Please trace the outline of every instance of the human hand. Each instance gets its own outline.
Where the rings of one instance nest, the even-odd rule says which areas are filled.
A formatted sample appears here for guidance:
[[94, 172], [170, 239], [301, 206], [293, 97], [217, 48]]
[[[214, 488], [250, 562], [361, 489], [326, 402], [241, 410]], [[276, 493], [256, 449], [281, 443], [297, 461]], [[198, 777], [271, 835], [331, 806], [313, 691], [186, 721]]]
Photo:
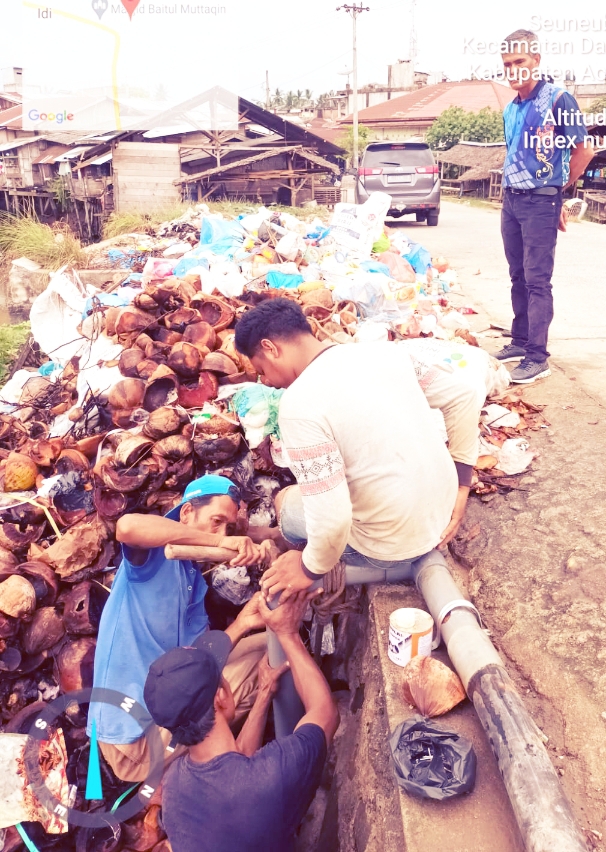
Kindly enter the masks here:
[[261, 597], [259, 603], [259, 612], [265, 624], [269, 628], [277, 635], [298, 635], [299, 628], [309, 602], [323, 593], [322, 588], [311, 591], [306, 590], [298, 591], [289, 596], [285, 602], [281, 602], [274, 610], [270, 609], [265, 599]]
[[278, 691], [280, 677], [291, 667], [287, 661], [277, 668], [272, 668], [269, 664], [267, 653], [261, 660], [258, 667], [258, 695], [262, 696], [267, 699], [273, 698]]
[[245, 605], [239, 613], [234, 623], [238, 630], [242, 635], [252, 630], [261, 629], [265, 626], [265, 622], [259, 611], [259, 603], [262, 597], [260, 592], [257, 592]]
[[558, 230], [564, 232], [567, 230], [567, 224], [569, 213], [567, 207], [563, 205], [561, 209], [560, 214], [558, 225]]
[[303, 571], [301, 552], [292, 550], [278, 557], [264, 574], [261, 581], [261, 588], [263, 596], [266, 600], [281, 593], [280, 602], [284, 603], [290, 596], [299, 591], [309, 589], [313, 582]]
[[464, 518], [467, 501], [469, 493], [469, 487], [459, 486], [458, 492], [451, 520], [445, 531], [442, 534], [441, 542], [437, 545], [438, 549], [442, 549], [446, 547], [449, 542], [454, 538]]
[[255, 565], [261, 561], [259, 547], [247, 536], [226, 536], [222, 541], [222, 546], [229, 549], [237, 551], [237, 555], [228, 563], [232, 566], [244, 566]]

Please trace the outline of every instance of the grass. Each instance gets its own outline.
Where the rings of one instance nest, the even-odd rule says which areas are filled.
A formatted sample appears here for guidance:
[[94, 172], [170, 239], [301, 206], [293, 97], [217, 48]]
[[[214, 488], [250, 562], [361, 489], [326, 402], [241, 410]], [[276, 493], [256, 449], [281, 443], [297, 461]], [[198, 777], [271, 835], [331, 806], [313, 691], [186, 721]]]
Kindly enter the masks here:
[[25, 257], [37, 262], [47, 269], [54, 271], [66, 264], [78, 266], [84, 263], [85, 254], [79, 241], [65, 224], [58, 223], [52, 227], [43, 224], [33, 217], [18, 217], [10, 214], [0, 213], [0, 251], [10, 259]]
[[[134, 211], [119, 213], [112, 213], [105, 224], [103, 230], [103, 238], [108, 239], [131, 233], [148, 233], [153, 234], [158, 226], [164, 222], [180, 217], [191, 207], [195, 208], [197, 201], [178, 203], [151, 211]], [[212, 213], [221, 213], [225, 218], [230, 219], [255, 212], [261, 205], [244, 200], [237, 201], [213, 201], [205, 202]], [[322, 219], [324, 207], [305, 208], [271, 205], [271, 210], [289, 213], [305, 222], [318, 216]]]
[[21, 346], [28, 338], [30, 331], [30, 326], [29, 322], [23, 322], [16, 325], [0, 325], [0, 383], [4, 383], [10, 367], [17, 355]]

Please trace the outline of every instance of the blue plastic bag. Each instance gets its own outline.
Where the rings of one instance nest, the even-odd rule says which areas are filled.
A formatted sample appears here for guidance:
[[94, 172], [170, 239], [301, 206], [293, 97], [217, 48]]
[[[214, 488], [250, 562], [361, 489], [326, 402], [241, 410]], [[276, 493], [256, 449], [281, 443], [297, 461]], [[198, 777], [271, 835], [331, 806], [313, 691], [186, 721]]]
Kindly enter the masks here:
[[289, 274], [281, 272], [277, 270], [270, 270], [266, 275], [266, 281], [269, 287], [276, 289], [294, 289], [304, 282], [303, 276], [298, 274]]
[[367, 261], [363, 261], [360, 265], [363, 270], [367, 272], [376, 273], [380, 273], [390, 277], [391, 273], [389, 267], [385, 264], [378, 261], [369, 260]]
[[431, 265], [431, 255], [424, 247], [417, 243], [411, 243], [409, 251], [407, 254], [402, 255], [412, 266], [416, 273], [425, 274]]
[[202, 222], [200, 237], [200, 245], [211, 251], [216, 255], [224, 256], [228, 259], [232, 259], [233, 255], [243, 244], [246, 234], [243, 228], [237, 220], [229, 221], [209, 218], [205, 218]]
[[191, 270], [198, 267], [202, 267], [209, 271], [210, 265], [206, 255], [209, 251], [208, 247], [203, 246], [199, 246], [189, 252], [178, 261], [173, 270], [173, 276], [179, 278], [184, 276]]

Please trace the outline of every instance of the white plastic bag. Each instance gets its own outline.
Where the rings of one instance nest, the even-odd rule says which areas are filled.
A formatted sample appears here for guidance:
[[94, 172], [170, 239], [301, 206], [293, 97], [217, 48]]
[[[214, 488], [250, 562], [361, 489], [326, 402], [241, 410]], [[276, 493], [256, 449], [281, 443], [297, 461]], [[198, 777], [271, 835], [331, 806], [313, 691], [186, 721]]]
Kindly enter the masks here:
[[245, 566], [232, 567], [225, 565], [220, 565], [215, 568], [212, 577], [212, 585], [216, 592], [227, 600], [236, 605], [242, 605], [252, 598], [254, 593], [251, 587], [251, 581]]
[[47, 287], [33, 302], [30, 313], [31, 332], [42, 351], [64, 367], [81, 348], [83, 339], [78, 330], [87, 299], [93, 296], [98, 291], [94, 288], [83, 284], [76, 271], [65, 272], [66, 266], [53, 275]]
[[371, 194], [365, 203], [361, 205], [354, 205], [343, 203], [336, 203], [330, 225], [330, 235], [338, 247], [353, 252], [364, 259], [369, 259], [373, 244], [377, 241], [383, 232], [385, 218], [391, 204], [391, 196], [381, 192], [376, 192]]
[[528, 441], [525, 438], [507, 439], [500, 449], [498, 455], [498, 462], [497, 467], [508, 475], [514, 475], [522, 472], [528, 468], [536, 455], [530, 448]]

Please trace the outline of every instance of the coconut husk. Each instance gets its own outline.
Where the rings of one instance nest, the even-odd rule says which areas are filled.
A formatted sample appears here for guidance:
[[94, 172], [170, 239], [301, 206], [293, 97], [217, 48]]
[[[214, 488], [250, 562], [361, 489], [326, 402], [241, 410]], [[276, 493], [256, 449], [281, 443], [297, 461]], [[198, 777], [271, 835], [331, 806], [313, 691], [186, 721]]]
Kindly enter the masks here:
[[137, 335], [144, 331], [150, 324], [150, 316], [145, 312], [133, 306], [129, 306], [121, 308], [115, 323], [115, 333], [119, 338], [123, 335], [131, 335], [136, 332]]
[[198, 376], [201, 368], [201, 359], [199, 350], [193, 345], [183, 341], [174, 345], [171, 350], [168, 359], [168, 365], [172, 369], [179, 375], [186, 379], [191, 379]]
[[36, 596], [37, 606], [49, 606], [53, 604], [57, 596], [59, 589], [58, 579], [54, 571], [45, 562], [39, 561], [31, 561], [23, 563], [18, 566], [17, 573], [27, 578], [34, 588]]
[[142, 405], [146, 387], [145, 382], [137, 378], [128, 378], [116, 383], [111, 389], [108, 396], [108, 401], [111, 408], [115, 410], [132, 410]]
[[0, 612], [8, 616], [15, 618], [22, 618], [28, 616], [34, 611], [36, 604], [36, 598], [35, 591], [31, 583], [24, 577], [15, 574], [8, 577], [4, 582], [0, 583]]
[[55, 658], [55, 678], [64, 693], [76, 691], [92, 687], [93, 681], [93, 671], [96, 640], [91, 637], [83, 637], [68, 641], [64, 644]]
[[160, 810], [160, 805], [151, 804], [143, 818], [139, 818], [133, 823], [125, 823], [123, 827], [124, 832], [125, 844], [130, 851], [134, 852], [145, 852], [156, 846], [163, 838], [165, 834], [161, 827], [158, 819]]
[[128, 495], [122, 493], [112, 488], [103, 487], [98, 484], [94, 487], [93, 495], [93, 499], [96, 511], [103, 520], [110, 521], [115, 521], [124, 514], [126, 513], [128, 504]]
[[217, 378], [213, 373], [203, 370], [199, 375], [197, 384], [184, 384], [179, 388], [178, 399], [179, 402], [185, 409], [192, 408], [202, 407], [205, 402], [215, 399], [217, 395], [219, 386]]
[[183, 307], [166, 315], [163, 320], [165, 327], [183, 334], [190, 325], [199, 323], [203, 320], [200, 314], [195, 308]]
[[195, 434], [199, 437], [203, 437], [209, 439], [220, 437], [224, 435], [239, 431], [240, 426], [239, 421], [224, 415], [213, 415], [213, 416], [195, 424]]
[[103, 607], [107, 599], [107, 592], [97, 583], [87, 581], [77, 584], [69, 591], [62, 593], [58, 602], [63, 608], [63, 622], [68, 633], [75, 635], [96, 635], [98, 628]]
[[63, 442], [61, 438], [56, 438], [48, 439], [43, 437], [32, 442], [27, 449], [27, 453], [34, 463], [39, 467], [49, 467], [56, 461], [64, 447]]
[[135, 465], [153, 449], [153, 441], [149, 438], [139, 435], [127, 435], [118, 445], [114, 457], [116, 464], [129, 468]]
[[165, 486], [169, 489], [177, 489], [181, 491], [193, 480], [193, 458], [189, 456], [169, 464], [167, 471], [167, 476], [165, 482]]
[[148, 468], [141, 464], [125, 469], [116, 467], [115, 463], [106, 458], [103, 462], [96, 470], [102, 481], [107, 488], [124, 493], [136, 492], [144, 486], [149, 476], [149, 472]]
[[232, 459], [236, 454], [240, 447], [242, 435], [238, 432], [225, 435], [214, 439], [210, 439], [205, 436], [194, 436], [193, 445], [195, 454], [203, 465], [210, 467], [216, 466], [224, 463]]
[[73, 575], [92, 565], [101, 554], [109, 538], [109, 532], [107, 527], [96, 513], [89, 516], [66, 531], [63, 536], [40, 554], [40, 558], [51, 566], [63, 580], [68, 580]]
[[20, 625], [20, 621], [16, 618], [10, 617], [0, 613], [0, 639], [4, 640], [15, 637], [19, 631]]
[[120, 356], [119, 363], [119, 368], [122, 375], [126, 377], [135, 378], [138, 376], [137, 367], [145, 359], [145, 355], [141, 348], [136, 346], [132, 348], [123, 350]]
[[212, 352], [204, 358], [202, 365], [202, 369], [208, 371], [213, 372], [221, 376], [228, 376], [236, 374], [240, 372], [238, 367], [231, 358], [227, 355], [222, 350]]
[[159, 325], [157, 328], [153, 330], [152, 335], [154, 341], [167, 345], [172, 347], [175, 343], [179, 342], [183, 339], [183, 335], [179, 332]]
[[200, 349], [204, 349], [211, 352], [215, 347], [217, 339], [216, 332], [208, 322], [200, 321], [188, 326], [183, 333], [183, 340], [190, 343]]
[[142, 405], [146, 411], [151, 412], [159, 408], [174, 404], [180, 397], [180, 384], [178, 378], [168, 367], [160, 366], [151, 378], [145, 391]]
[[134, 305], [141, 310], [151, 313], [155, 312], [158, 306], [156, 301], [149, 294], [144, 292], [137, 295], [133, 301]]
[[65, 627], [61, 616], [55, 607], [47, 606], [39, 609], [35, 612], [32, 620], [25, 630], [23, 637], [23, 648], [28, 655], [35, 655], [56, 645], [65, 634]]
[[404, 669], [404, 678], [402, 688], [405, 701], [417, 707], [422, 715], [432, 717], [442, 715], [450, 710], [466, 698], [466, 693], [458, 676], [445, 665], [433, 657], [425, 657], [415, 656]]
[[88, 473], [90, 464], [86, 455], [77, 449], [73, 448], [68, 448], [61, 452], [53, 469], [53, 475], [64, 475], [71, 472], [76, 472], [82, 474]]
[[25, 406], [30, 405], [40, 399], [44, 398], [47, 394], [52, 385], [49, 379], [38, 375], [35, 375], [26, 381], [22, 389], [20, 400], [20, 405]]
[[29, 491], [34, 487], [38, 473], [38, 468], [34, 461], [28, 456], [20, 453], [13, 452], [8, 456], [4, 470], [4, 492]]
[[180, 430], [185, 418], [185, 414], [173, 407], [167, 406], [163, 406], [151, 412], [148, 419], [143, 428], [144, 434], [155, 440], [159, 440], [169, 435], [175, 434]]
[[10, 523], [5, 521], [0, 527], [0, 547], [13, 553], [28, 547], [34, 542], [38, 541], [41, 537], [45, 527], [45, 522], [36, 523], [20, 524]]
[[192, 453], [192, 442], [186, 436], [174, 434], [157, 441], [153, 446], [152, 455], [157, 456], [173, 461], [179, 461]]
[[191, 307], [196, 308], [199, 312], [203, 321], [212, 326], [216, 332], [226, 329], [232, 322], [235, 316], [235, 310], [225, 301], [217, 297], [198, 294], [191, 301]]

